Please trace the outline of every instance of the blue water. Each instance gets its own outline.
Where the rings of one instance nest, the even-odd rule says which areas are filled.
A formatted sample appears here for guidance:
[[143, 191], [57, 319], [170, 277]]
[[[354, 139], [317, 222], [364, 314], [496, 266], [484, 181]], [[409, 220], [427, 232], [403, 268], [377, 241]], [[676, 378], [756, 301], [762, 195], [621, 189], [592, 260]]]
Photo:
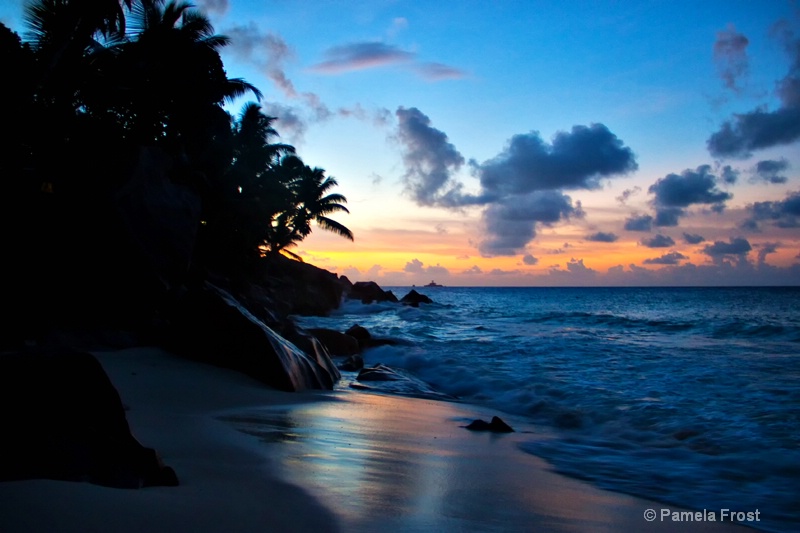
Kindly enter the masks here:
[[[777, 531], [800, 531], [800, 288], [442, 288], [418, 288], [436, 303], [415, 308], [386, 303], [365, 305], [350, 300], [329, 317], [297, 317], [298, 324], [344, 330], [358, 322], [374, 335], [403, 341], [403, 345], [376, 347], [364, 353], [367, 366], [380, 363], [409, 372], [441, 393], [524, 417], [551, 430], [546, 438], [536, 435], [521, 450], [544, 458], [554, 469], [606, 488], [692, 509], [760, 511], [759, 528]], [[409, 288], [387, 287], [401, 297]], [[343, 387], [353, 382], [354, 376], [344, 376]]]

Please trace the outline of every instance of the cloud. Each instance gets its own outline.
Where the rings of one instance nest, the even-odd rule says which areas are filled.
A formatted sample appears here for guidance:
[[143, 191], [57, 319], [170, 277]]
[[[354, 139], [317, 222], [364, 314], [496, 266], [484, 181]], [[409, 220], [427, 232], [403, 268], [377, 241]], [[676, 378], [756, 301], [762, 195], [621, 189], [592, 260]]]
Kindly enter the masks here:
[[689, 244], [698, 244], [705, 241], [704, 237], [698, 234], [692, 234], [684, 232], [683, 235], [685, 242]]
[[639, 193], [642, 189], [638, 186], [634, 186], [633, 188], [624, 190], [620, 195], [616, 197], [617, 202], [622, 205], [626, 205], [627, 202], [630, 198], [632, 196]]
[[497, 196], [512, 194], [523, 194], [539, 190], [566, 189], [598, 189], [602, 178], [630, 173], [638, 168], [633, 152], [603, 124], [593, 124], [589, 126], [574, 126], [570, 132], [560, 132], [555, 135], [551, 144], [544, 142], [537, 132], [516, 135], [511, 138], [503, 152], [494, 158], [474, 166], [486, 194]]
[[658, 234], [650, 238], [645, 238], [640, 241], [644, 246], [651, 248], [664, 248], [672, 246], [676, 243], [671, 237], [662, 234]]
[[722, 168], [721, 177], [724, 183], [731, 185], [735, 184], [738, 180], [740, 172], [728, 165], [727, 165]]
[[655, 226], [677, 226], [680, 217], [686, 215], [685, 208], [698, 204], [712, 205], [712, 209], [718, 212], [722, 210], [726, 201], [732, 198], [732, 194], [718, 189], [716, 184], [718, 179], [715, 175], [711, 174], [711, 167], [707, 165], [701, 165], [694, 170], [686, 169], [680, 174], [671, 173], [657, 181], [647, 189], [654, 197], [652, 204], [656, 210]]
[[[416, 62], [417, 54], [401, 49], [396, 46], [379, 41], [368, 41], [351, 43], [330, 48], [325, 52], [325, 60], [310, 67], [311, 71], [319, 74], [334, 75], [355, 71], [397, 65], [406, 65], [414, 72], [427, 81], [439, 81], [451, 79], [460, 79], [466, 77], [466, 73], [460, 69], [438, 62]], [[401, 18], [397, 18], [389, 34], [407, 26], [407, 21]]]
[[535, 257], [530, 254], [525, 254], [522, 259], [523, 263], [526, 265], [532, 266], [537, 264], [539, 260]]
[[776, 253], [779, 247], [780, 247], [780, 243], [774, 242], [767, 242], [763, 243], [759, 246], [758, 257], [758, 265], [762, 266], [766, 263], [766, 259], [767, 255], [771, 254]]
[[800, 107], [791, 107], [769, 112], [760, 109], [744, 114], [737, 114], [732, 121], [725, 122], [720, 129], [708, 139], [707, 144], [710, 153], [717, 157], [749, 157], [754, 151], [792, 143], [800, 138]]
[[403, 147], [402, 158], [406, 171], [403, 177], [407, 190], [415, 202], [421, 205], [429, 206], [444, 202], [446, 197], [457, 194], [461, 186], [453, 181], [451, 175], [460, 169], [466, 160], [449, 140], [445, 133], [431, 126], [430, 118], [416, 108], [399, 107], [396, 112], [398, 120], [397, 139]]
[[430, 81], [438, 81], [456, 79], [461, 79], [467, 76], [466, 72], [451, 66], [435, 62], [426, 62], [414, 66], [412, 69], [424, 79]]
[[196, 4], [199, 9], [208, 14], [213, 14], [222, 15], [226, 14], [229, 8], [229, 0], [197, 0]]
[[476, 265], [474, 265], [471, 267], [463, 271], [462, 274], [467, 275], [473, 275], [482, 274], [483, 272], [481, 268]]
[[647, 232], [651, 231], [654, 219], [651, 215], [634, 215], [625, 220], [624, 229], [628, 231]]
[[784, 21], [774, 32], [782, 42], [790, 57], [790, 65], [789, 72], [778, 84], [776, 92], [782, 104], [776, 109], [769, 112], [764, 106], [743, 114], [735, 114], [732, 119], [723, 123], [719, 130], [711, 135], [707, 141], [707, 147], [710, 153], [716, 157], [749, 157], [754, 151], [792, 143], [800, 139], [800, 39], [796, 38], [788, 22]]
[[643, 264], [670, 265], [675, 265], [679, 264], [681, 260], [689, 259], [688, 257], [680, 253], [675, 251], [670, 252], [666, 253], [659, 257], [646, 259], [643, 262]]
[[592, 242], [596, 242], [611, 243], [617, 241], [619, 237], [615, 234], [610, 232], [597, 232], [593, 234], [586, 237], [586, 240]]
[[282, 105], [283, 104], [272, 103], [274, 104], [267, 104], [263, 106], [264, 112], [268, 115], [276, 118], [275, 128], [293, 142], [300, 142], [304, 136], [307, 127], [306, 123], [300, 115], [295, 107]]
[[747, 48], [749, 41], [746, 36], [736, 31], [735, 27], [731, 24], [724, 30], [718, 32], [716, 40], [713, 47], [713, 57], [725, 85], [729, 89], [739, 92], [737, 85], [737, 80], [746, 74], [748, 70]]
[[424, 270], [422, 262], [415, 258], [411, 261], [406, 263], [403, 270], [410, 273], [422, 273]]
[[483, 224], [487, 236], [479, 245], [480, 253], [485, 256], [510, 256], [519, 254], [536, 235], [537, 224], [550, 225], [573, 216], [580, 217], [584, 215], [579, 203], [573, 204], [571, 198], [558, 191], [536, 191], [525, 195], [513, 196], [489, 205], [483, 213]]
[[712, 244], [707, 245], [703, 248], [702, 252], [717, 261], [729, 256], [734, 256], [743, 261], [747, 254], [752, 250], [752, 245], [744, 238], [738, 237], [736, 238], [730, 238], [728, 242], [720, 241], [716, 241]]
[[286, 94], [293, 97], [297, 96], [297, 92], [293, 85], [284, 72], [285, 63], [294, 58], [294, 53], [290, 46], [278, 35], [271, 33], [262, 33], [253, 21], [246, 25], [235, 26], [226, 30], [225, 34], [232, 40], [228, 48], [237, 58], [255, 65], [277, 86]]
[[777, 184], [787, 183], [788, 179], [785, 175], [780, 174], [790, 167], [789, 162], [785, 159], [781, 159], [779, 160], [762, 160], [757, 163], [755, 169], [755, 175], [758, 180], [768, 183]]
[[672, 207], [670, 208], [665, 208], [657, 208], [654, 221], [654, 225], [658, 227], [671, 227], [678, 226], [680, 217], [685, 215], [684, 209]]
[[405, 272], [413, 274], [423, 274], [437, 276], [444, 276], [449, 275], [449, 270], [439, 264], [431, 266], [425, 267], [423, 263], [415, 258], [411, 261], [406, 263], [403, 270]]
[[411, 61], [416, 57], [414, 53], [408, 52], [379, 41], [372, 41], [368, 42], [360, 42], [332, 47], [325, 52], [326, 60], [311, 67], [312, 72], [326, 74], [339, 74], [351, 71], [367, 69]]
[[759, 230], [758, 222], [771, 222], [771, 225], [780, 228], [796, 228], [800, 227], [800, 191], [787, 193], [786, 199], [779, 201], [770, 201], [758, 202], [748, 205], [746, 209], [750, 212], [750, 218], [743, 222], [743, 226], [752, 230]]
[[655, 203], [659, 206], [684, 208], [694, 204], [715, 204], [722, 203], [731, 198], [732, 194], [716, 189], [716, 176], [710, 173], [711, 167], [703, 164], [693, 171], [688, 169], [683, 171], [680, 175], [672, 173], [659, 180], [649, 188], [649, 192], [655, 195]]
[[572, 199], [563, 193], [563, 189], [593, 189], [599, 187], [601, 179], [634, 171], [637, 167], [633, 152], [603, 125], [574, 126], [570, 132], [561, 132], [555, 135], [552, 144], [545, 143], [537, 133], [513, 136], [499, 155], [482, 163], [470, 161], [473, 172], [480, 180], [481, 188], [478, 194], [465, 193], [463, 184], [453, 177], [464, 163], [464, 158], [444, 133], [432, 126], [429, 118], [418, 109], [400, 107], [396, 113], [399, 124], [395, 137], [403, 147], [404, 179], [407, 191], [418, 205], [457, 208], [484, 206], [481, 224], [486, 237], [477, 245], [483, 256], [518, 255], [535, 236], [538, 225], [551, 225], [563, 220], [584, 215], [580, 202], [572, 203]]

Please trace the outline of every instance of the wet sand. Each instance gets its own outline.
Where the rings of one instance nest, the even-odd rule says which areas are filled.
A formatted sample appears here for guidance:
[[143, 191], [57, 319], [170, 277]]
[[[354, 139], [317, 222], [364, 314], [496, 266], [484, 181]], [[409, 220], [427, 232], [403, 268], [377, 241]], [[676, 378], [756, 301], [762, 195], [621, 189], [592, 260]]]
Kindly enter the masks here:
[[[521, 440], [535, 438], [540, 430], [523, 421], [466, 404], [416, 399], [352, 391], [292, 393], [276, 392], [238, 373], [180, 359], [159, 349], [141, 348], [96, 354], [119, 391], [134, 435], [146, 446], [155, 448], [180, 479], [179, 487], [153, 487], [136, 490], [113, 489], [82, 483], [36, 480], [0, 483], [0, 532], [110, 531], [129, 532], [186, 531], [200, 532], [331, 531], [364, 532], [465, 531], [746, 531], [729, 523], [645, 521], [644, 511], [679, 508], [606, 491], [550, 471], [545, 462], [518, 449]], [[474, 418], [488, 419], [499, 414], [518, 431], [507, 434], [473, 432], [463, 428]]]

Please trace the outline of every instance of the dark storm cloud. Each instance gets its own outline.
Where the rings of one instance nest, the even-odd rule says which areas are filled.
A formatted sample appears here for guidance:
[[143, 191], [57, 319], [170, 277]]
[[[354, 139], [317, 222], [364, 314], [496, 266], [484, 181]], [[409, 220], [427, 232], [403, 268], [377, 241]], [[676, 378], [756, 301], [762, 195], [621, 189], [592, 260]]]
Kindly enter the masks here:
[[737, 183], [740, 172], [728, 165], [727, 165], [722, 168], [720, 176], [725, 183], [731, 185]]
[[800, 39], [796, 38], [789, 23], [784, 21], [775, 31], [790, 57], [790, 68], [786, 76], [778, 83], [777, 94], [781, 101], [781, 106], [771, 112], [763, 108], [758, 108], [748, 113], [734, 115], [732, 119], [724, 122], [718, 131], [711, 135], [707, 142], [708, 152], [717, 157], [748, 157], [753, 151], [792, 143], [800, 139]]
[[465, 161], [462, 155], [449, 141], [445, 133], [431, 126], [430, 118], [417, 109], [399, 107], [396, 112], [398, 123], [397, 138], [403, 148], [402, 156], [405, 168], [404, 180], [407, 190], [417, 204], [429, 206], [448, 201], [443, 199], [457, 194], [461, 184], [454, 183], [451, 178], [451, 173], [458, 171]]
[[655, 258], [649, 258], [644, 260], [642, 264], [669, 265], [675, 265], [679, 264], [681, 260], [685, 260], [689, 258], [688, 257], [676, 251], [672, 251], [662, 255], [662, 256]]
[[654, 221], [654, 225], [658, 227], [673, 227], [678, 226], [680, 217], [685, 215], [685, 212], [682, 208], [656, 208], [656, 215]]
[[713, 47], [713, 57], [722, 78], [726, 87], [730, 89], [738, 92], [737, 80], [746, 74], [748, 70], [747, 48], [749, 41], [745, 35], [738, 33], [733, 25], [729, 25], [726, 29], [718, 32], [716, 40]]
[[487, 237], [479, 244], [479, 249], [484, 256], [504, 256], [517, 255], [536, 235], [537, 224], [551, 225], [564, 219], [584, 216], [579, 203], [573, 205], [571, 198], [557, 191], [537, 191], [526, 195], [510, 197], [489, 205], [483, 213], [483, 221]]
[[732, 194], [719, 190], [716, 185], [717, 177], [710, 173], [711, 169], [710, 165], [703, 165], [694, 170], [684, 170], [680, 175], [672, 173], [660, 179], [649, 188], [649, 192], [655, 195], [654, 201], [657, 206], [685, 208], [695, 204], [720, 204], [731, 198]]
[[717, 157], [748, 157], [753, 151], [792, 143], [800, 138], [800, 107], [780, 108], [773, 112], [758, 110], [745, 114], [735, 115], [733, 120], [724, 123], [720, 129], [709, 138], [707, 145], [710, 153]]
[[511, 138], [504, 151], [494, 158], [477, 165], [475, 169], [485, 192], [490, 195], [522, 194], [539, 190], [566, 189], [597, 189], [602, 178], [632, 172], [638, 168], [633, 152], [603, 124], [593, 124], [589, 126], [574, 126], [571, 131], [557, 133], [550, 144], [543, 141], [537, 132], [516, 135]]
[[728, 243], [721, 241], [716, 241], [712, 244], [706, 245], [701, 252], [713, 258], [720, 258], [726, 256], [744, 256], [753, 249], [749, 242], [744, 238], [738, 237], [736, 238], [730, 238]]
[[784, 228], [796, 228], [800, 227], [800, 191], [795, 191], [787, 194], [786, 199], [779, 201], [774, 201], [756, 202], [746, 207], [750, 213], [750, 217], [742, 223], [742, 228], [749, 229], [755, 231], [759, 230], [759, 222], [768, 222], [775, 227]]
[[705, 241], [704, 237], [698, 234], [692, 234], [684, 232], [683, 235], [685, 242], [689, 244], [698, 244]]
[[785, 159], [780, 160], [762, 160], [757, 163], [755, 169], [755, 176], [761, 181], [774, 184], [782, 184], [787, 182], [788, 178], [781, 173], [789, 169], [789, 162]]
[[671, 237], [662, 234], [658, 234], [650, 238], [645, 238], [640, 241], [644, 246], [651, 248], [664, 248], [672, 246], [676, 243]]
[[625, 220], [624, 229], [628, 231], [647, 232], [651, 231], [653, 225], [654, 219], [651, 215], [635, 215]]
[[350, 71], [377, 67], [411, 61], [416, 55], [383, 42], [373, 41], [347, 44], [330, 48], [325, 52], [326, 60], [311, 67], [311, 71], [327, 74], [337, 74]]
[[597, 232], [586, 237], [586, 240], [592, 242], [596, 242], [611, 243], [617, 241], [619, 237], [615, 234], [610, 232]]
[[504, 151], [484, 163], [470, 162], [473, 172], [480, 180], [481, 188], [478, 194], [466, 194], [462, 183], [453, 178], [464, 162], [464, 158], [449, 140], [446, 134], [432, 126], [430, 119], [416, 108], [407, 109], [400, 107], [396, 113], [399, 122], [396, 138], [403, 147], [404, 178], [407, 190], [418, 205], [457, 208], [483, 205], [482, 222], [485, 235], [478, 247], [483, 256], [518, 255], [535, 236], [539, 225], [551, 225], [571, 217], [582, 217], [584, 213], [579, 202], [573, 204], [571, 198], [562, 193], [562, 189], [593, 189], [599, 187], [601, 179], [630, 172], [637, 168], [633, 152], [603, 125], [574, 126], [571, 131], [556, 134], [552, 144], [545, 143], [537, 133], [513, 136]]

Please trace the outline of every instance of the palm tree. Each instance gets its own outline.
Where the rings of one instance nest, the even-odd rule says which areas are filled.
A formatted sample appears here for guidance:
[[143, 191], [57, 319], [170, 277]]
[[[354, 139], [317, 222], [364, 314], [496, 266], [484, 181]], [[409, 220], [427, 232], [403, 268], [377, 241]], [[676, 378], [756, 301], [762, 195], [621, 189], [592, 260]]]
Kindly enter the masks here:
[[352, 241], [354, 237], [351, 230], [326, 215], [338, 212], [350, 213], [344, 205], [348, 199], [339, 193], [325, 194], [338, 184], [334, 177], [325, 177], [325, 171], [318, 167], [312, 168], [304, 164], [299, 157], [292, 155], [283, 158], [276, 170], [280, 180], [285, 183], [293, 198], [292, 204], [272, 218], [265, 244], [270, 251], [286, 253], [292, 257], [299, 258], [285, 249], [294, 246], [306, 238], [312, 231], [311, 224], [313, 220], [320, 228], [337, 234]]

